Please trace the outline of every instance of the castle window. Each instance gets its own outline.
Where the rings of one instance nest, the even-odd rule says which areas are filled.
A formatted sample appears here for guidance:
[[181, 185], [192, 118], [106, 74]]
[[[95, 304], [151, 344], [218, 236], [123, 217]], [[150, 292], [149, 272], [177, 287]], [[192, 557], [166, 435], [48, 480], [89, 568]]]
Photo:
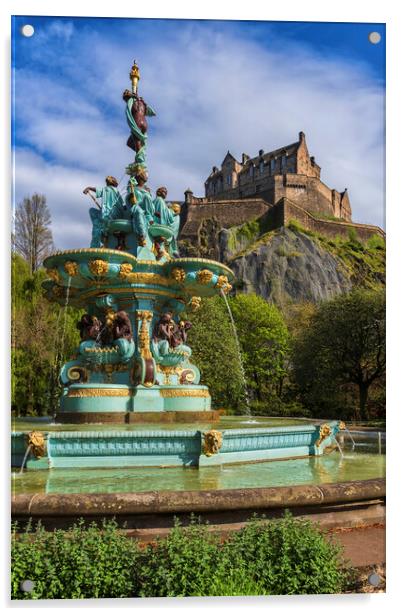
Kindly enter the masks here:
[[281, 166], [282, 172], [286, 171], [286, 164], [287, 162], [286, 157], [285, 155], [281, 157]]
[[264, 162], [262, 161], [260, 161], [259, 165], [259, 169], [260, 175], [262, 175], [264, 171]]
[[227, 177], [227, 183], [230, 187], [232, 183], [232, 178], [231, 174], [228, 174]]
[[250, 165], [249, 170], [249, 176], [252, 177], [253, 177], [253, 165]]
[[271, 159], [270, 164], [270, 171], [271, 175], [273, 175], [275, 171], [275, 159]]

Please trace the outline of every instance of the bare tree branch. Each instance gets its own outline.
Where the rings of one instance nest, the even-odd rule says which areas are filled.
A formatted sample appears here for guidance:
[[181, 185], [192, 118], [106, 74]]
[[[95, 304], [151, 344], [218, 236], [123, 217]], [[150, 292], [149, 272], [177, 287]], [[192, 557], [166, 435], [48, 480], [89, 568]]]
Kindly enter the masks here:
[[54, 250], [54, 246], [51, 228], [51, 218], [49, 210], [46, 203], [46, 196], [35, 193], [30, 197], [25, 197], [21, 203], [17, 206], [14, 223], [14, 231], [12, 237], [13, 249], [21, 255], [29, 264], [31, 273], [37, 270], [40, 266], [45, 258]]

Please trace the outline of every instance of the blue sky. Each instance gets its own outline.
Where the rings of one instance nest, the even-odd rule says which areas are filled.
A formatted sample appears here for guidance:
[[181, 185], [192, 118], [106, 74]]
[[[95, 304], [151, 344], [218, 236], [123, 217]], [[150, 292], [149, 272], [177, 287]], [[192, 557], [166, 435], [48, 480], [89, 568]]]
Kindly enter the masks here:
[[[384, 226], [384, 177], [385, 27], [380, 24], [343, 24], [321, 23], [205, 21], [181, 20], [18, 17], [13, 26], [15, 202], [36, 191], [46, 194], [52, 215], [55, 244], [59, 249], [86, 246], [90, 238], [89, 199], [81, 193], [85, 185], [99, 185], [109, 173], [120, 179], [133, 154], [125, 145], [128, 134], [121, 93], [129, 85], [128, 73], [135, 57], [141, 69], [140, 93], [158, 113], [149, 123], [148, 160], [151, 189], [164, 184], [169, 188], [168, 198], [181, 200], [186, 187], [203, 196], [203, 183], [213, 165], [220, 164], [228, 148], [239, 159], [243, 151], [254, 156], [261, 148], [267, 151], [297, 140], [298, 131], [305, 131], [309, 150], [322, 168], [322, 179], [332, 188], [349, 189], [354, 220]], [[27, 22], [35, 26], [35, 35], [28, 39], [20, 35], [20, 27]], [[383, 41], [377, 45], [368, 43], [368, 34], [374, 30], [380, 32]]]

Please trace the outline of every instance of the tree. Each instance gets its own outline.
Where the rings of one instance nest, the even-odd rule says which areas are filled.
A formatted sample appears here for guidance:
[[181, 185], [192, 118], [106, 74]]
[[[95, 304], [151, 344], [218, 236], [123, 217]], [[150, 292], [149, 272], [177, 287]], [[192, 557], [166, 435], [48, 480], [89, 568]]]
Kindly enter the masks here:
[[379, 384], [383, 379], [385, 372], [385, 296], [383, 290], [370, 290], [356, 289], [351, 292], [324, 303], [319, 308], [311, 320], [310, 327], [300, 334], [294, 345], [293, 360], [294, 375], [307, 405], [316, 408], [321, 406], [342, 388], [347, 392], [351, 385], [357, 388], [359, 403], [354, 416], [358, 420], [367, 419], [367, 402], [370, 388], [374, 383]]
[[240, 294], [230, 300], [230, 305], [236, 325], [241, 348], [249, 395], [260, 402], [264, 401], [273, 394], [280, 396], [283, 382], [286, 372], [285, 363], [289, 348], [289, 334], [282, 315], [276, 306], [267, 302], [262, 298], [254, 294]]
[[228, 313], [221, 297], [203, 299], [200, 309], [190, 316], [193, 326], [189, 333], [189, 344], [193, 350], [192, 360], [200, 369], [202, 382], [208, 385], [214, 405], [236, 410], [240, 410], [244, 405], [245, 391], [237, 347]]
[[62, 363], [70, 359], [72, 353], [79, 344], [79, 335], [76, 326], [80, 312], [75, 308], [69, 307], [65, 309], [47, 301], [43, 294], [41, 283], [46, 277], [44, 269], [40, 268], [31, 276], [27, 262], [19, 254], [12, 254], [12, 350], [11, 354], [12, 368], [11, 390], [13, 411], [20, 415], [40, 415], [53, 413], [61, 392], [57, 377]]
[[34, 273], [42, 263], [45, 257], [52, 252], [54, 248], [52, 234], [50, 227], [51, 221], [50, 213], [46, 203], [46, 196], [35, 193], [30, 197], [26, 197], [17, 207], [15, 216], [13, 242], [15, 250], [26, 260], [29, 265], [31, 273]]

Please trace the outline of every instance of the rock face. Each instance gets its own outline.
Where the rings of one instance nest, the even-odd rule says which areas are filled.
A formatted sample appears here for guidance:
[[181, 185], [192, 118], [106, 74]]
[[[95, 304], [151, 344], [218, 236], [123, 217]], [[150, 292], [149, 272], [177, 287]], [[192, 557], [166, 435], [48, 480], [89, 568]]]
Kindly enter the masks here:
[[227, 263], [235, 273], [238, 286], [244, 292], [255, 293], [279, 305], [290, 302], [317, 302], [328, 299], [340, 293], [349, 291], [354, 286], [342, 261], [321, 246], [312, 238], [300, 231], [296, 231], [283, 227], [279, 232], [270, 233], [248, 247], [237, 245], [235, 255], [230, 247], [230, 232], [223, 230], [220, 235], [220, 259]]

